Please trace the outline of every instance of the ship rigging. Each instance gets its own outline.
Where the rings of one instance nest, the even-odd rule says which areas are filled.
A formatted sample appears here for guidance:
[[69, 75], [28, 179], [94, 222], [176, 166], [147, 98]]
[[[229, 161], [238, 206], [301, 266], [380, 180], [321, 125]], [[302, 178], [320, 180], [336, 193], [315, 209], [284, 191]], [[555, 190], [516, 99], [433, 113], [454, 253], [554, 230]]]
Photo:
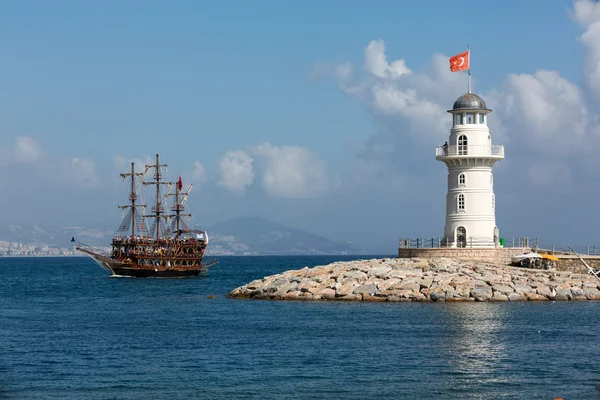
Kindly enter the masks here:
[[[122, 210], [123, 218], [118, 230], [112, 240], [110, 253], [106, 254], [97, 248], [79, 243], [76, 249], [91, 257], [95, 262], [115, 276], [146, 277], [181, 277], [194, 276], [207, 273], [209, 267], [217, 262], [202, 263], [208, 243], [208, 236], [205, 231], [190, 229], [188, 224], [191, 220], [193, 214], [185, 212], [185, 205], [192, 187], [191, 183], [184, 191], [181, 176], [175, 183], [163, 179], [163, 170], [167, 172], [167, 164], [161, 164], [157, 153], [155, 163], [146, 165], [143, 171], [136, 171], [132, 161], [130, 172], [120, 174], [123, 182], [128, 179], [130, 184], [129, 204], [117, 206]], [[151, 208], [151, 213], [146, 214], [147, 205], [141, 202], [140, 193], [146, 192], [146, 187], [153, 187], [154, 203]], [[147, 223], [150, 219], [152, 223], [149, 229]]]

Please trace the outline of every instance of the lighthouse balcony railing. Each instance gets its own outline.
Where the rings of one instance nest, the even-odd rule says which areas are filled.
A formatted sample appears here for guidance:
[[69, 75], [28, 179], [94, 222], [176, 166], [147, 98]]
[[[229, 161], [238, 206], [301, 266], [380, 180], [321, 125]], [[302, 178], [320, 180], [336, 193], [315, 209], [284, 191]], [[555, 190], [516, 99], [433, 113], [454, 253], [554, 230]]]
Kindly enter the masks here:
[[504, 156], [504, 146], [500, 145], [450, 145], [446, 146], [438, 146], [436, 149], [436, 157], [475, 156]]
[[[458, 240], [448, 237], [439, 237], [435, 238], [399, 238], [399, 248], [436, 248], [459, 247], [471, 248], [485, 246], [489, 246], [490, 238], [485, 238], [469, 237], [464, 240]], [[496, 247], [509, 247], [511, 246], [502, 245], [499, 239], [497, 239]], [[517, 243], [521, 243], [523, 240], [517, 240]], [[514, 244], [514, 238], [513, 241], [513, 248]]]

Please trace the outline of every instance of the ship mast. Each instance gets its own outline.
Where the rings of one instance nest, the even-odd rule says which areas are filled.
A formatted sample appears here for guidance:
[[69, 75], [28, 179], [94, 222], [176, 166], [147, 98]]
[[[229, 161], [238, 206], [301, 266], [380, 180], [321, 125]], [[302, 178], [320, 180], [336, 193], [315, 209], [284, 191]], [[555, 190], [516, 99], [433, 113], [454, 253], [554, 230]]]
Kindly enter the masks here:
[[186, 217], [191, 217], [191, 213], [182, 213], [185, 209], [185, 203], [193, 185], [191, 183], [185, 191], [181, 191], [183, 186], [180, 178], [175, 184], [175, 193], [170, 195], [175, 197], [172, 207], [171, 205], [171, 211], [174, 211], [176, 213], [167, 215], [167, 217], [175, 217], [175, 222], [176, 238], [179, 238], [182, 225], [185, 229], [185, 223], [182, 224], [181, 217], [188, 216]]
[[135, 181], [134, 183], [135, 169], [134, 162], [132, 162], [131, 165], [131, 190], [130, 194], [131, 208], [131, 238], [133, 239], [135, 236], [135, 201], [137, 197], [136, 193], [135, 192]]
[[176, 221], [176, 238], [179, 238], [180, 232], [180, 212], [181, 206], [179, 202], [179, 194], [181, 178], [180, 177], [176, 185], [175, 200]]
[[[161, 167], [167, 167], [167, 164], [160, 164], [159, 159], [159, 154], [156, 154], [156, 160], [154, 164], [146, 165], [146, 171], [151, 168], [155, 169], [154, 177], [154, 181], [144, 181], [143, 184], [146, 185], [156, 185], [155, 204], [152, 208], [153, 215], [148, 215], [145, 217], [151, 217], [155, 218], [155, 222], [156, 226], [155, 230], [156, 240], [158, 241], [160, 237], [160, 222], [161, 218], [167, 217], [169, 215], [162, 215], [164, 210], [162, 203], [164, 199], [172, 187], [173, 183], [171, 182], [165, 182], [161, 181], [162, 178]], [[161, 199], [160, 185], [168, 185], [171, 187], [167, 191], [165, 195]]]
[[182, 217], [191, 217], [191, 213], [182, 213], [185, 209], [185, 203], [194, 184], [190, 184], [186, 190], [182, 192], [183, 185], [181, 181], [181, 176], [179, 179], [175, 184], [175, 194], [168, 194], [174, 197], [174, 201], [171, 207], [171, 211], [175, 212], [172, 214], [166, 215], [166, 217], [175, 217], [175, 237], [178, 238], [180, 237], [182, 227], [187, 228], [185, 224], [181, 220]]
[[141, 172], [135, 172], [135, 165], [133, 161], [131, 164], [131, 173], [121, 173], [120, 175], [123, 180], [128, 177], [130, 177], [131, 184], [130, 195], [129, 194], [130, 205], [124, 206], [118, 206], [122, 209], [129, 208], [131, 209], [131, 237], [134, 238], [135, 236], [135, 230], [136, 224], [135, 224], [137, 192], [135, 185], [135, 177], [145, 175]]
[[156, 154], [155, 170], [156, 190], [155, 212], [156, 216], [156, 240], [159, 241], [160, 219], [160, 215], [162, 208], [160, 205], [160, 194], [159, 187], [161, 175], [160, 173], [159, 154]]

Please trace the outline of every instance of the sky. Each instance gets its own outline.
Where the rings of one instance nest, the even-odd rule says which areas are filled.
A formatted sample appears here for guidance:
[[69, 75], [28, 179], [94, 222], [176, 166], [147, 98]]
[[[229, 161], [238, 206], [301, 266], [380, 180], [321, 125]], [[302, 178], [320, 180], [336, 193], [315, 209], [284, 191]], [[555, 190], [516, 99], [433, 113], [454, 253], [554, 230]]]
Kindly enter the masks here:
[[471, 47], [473, 91], [483, 97], [493, 112], [489, 122], [493, 143], [505, 145], [506, 159], [494, 166], [497, 223], [501, 237], [537, 237], [544, 244], [600, 245], [597, 205], [600, 189], [600, 3], [590, 0], [545, 0], [488, 2], [431, 0], [427, 2], [306, 0], [301, 2], [224, 0], [216, 1], [17, 1], [0, 2], [0, 152], [1, 224], [100, 225], [116, 230], [121, 216], [116, 204], [126, 202], [127, 189], [118, 176], [133, 161], [143, 164], [158, 154], [169, 166], [169, 177], [194, 184], [188, 204], [200, 228], [239, 216], [257, 216], [339, 240], [347, 240], [370, 249], [394, 253], [400, 237], [441, 237], [445, 222], [446, 166], [435, 159], [435, 148], [448, 139], [453, 101], [467, 91], [466, 72], [450, 73], [448, 58]]

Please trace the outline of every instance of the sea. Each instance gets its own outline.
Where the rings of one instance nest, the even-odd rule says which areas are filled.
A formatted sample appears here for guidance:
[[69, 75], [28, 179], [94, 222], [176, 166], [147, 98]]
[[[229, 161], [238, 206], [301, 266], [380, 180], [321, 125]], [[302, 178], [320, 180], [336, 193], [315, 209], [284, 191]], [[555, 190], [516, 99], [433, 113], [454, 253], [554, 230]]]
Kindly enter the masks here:
[[246, 300], [226, 298], [231, 290], [253, 280], [292, 269], [366, 257], [347, 256], [245, 257], [219, 257], [219, 264], [212, 267], [209, 276], [184, 279], [113, 278], [87, 258], [0, 258], [0, 398], [13, 399], [555, 399], [600, 399], [600, 302], [414, 303], [372, 303], [362, 302]]

